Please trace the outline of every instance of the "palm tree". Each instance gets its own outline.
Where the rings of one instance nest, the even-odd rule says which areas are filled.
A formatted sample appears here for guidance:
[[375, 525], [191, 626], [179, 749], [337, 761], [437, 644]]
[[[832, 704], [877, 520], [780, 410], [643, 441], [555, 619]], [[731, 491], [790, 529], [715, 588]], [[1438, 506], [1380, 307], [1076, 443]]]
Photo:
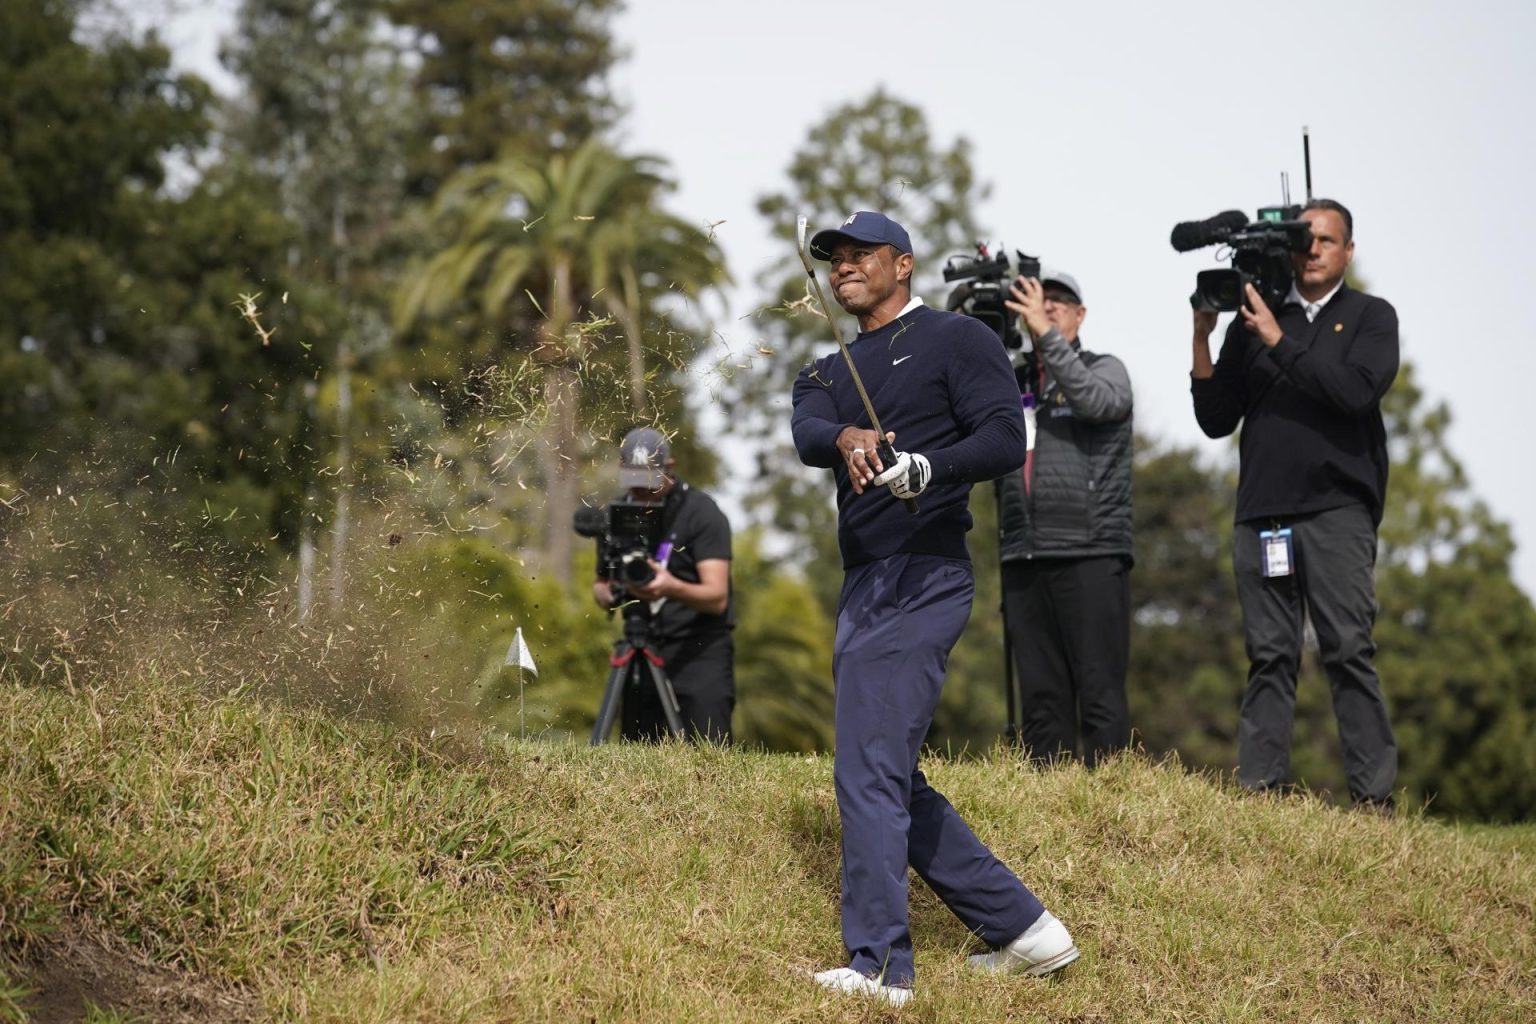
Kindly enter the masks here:
[[603, 337], [579, 324], [577, 318], [594, 299], [623, 326], [627, 341], [631, 393], [637, 412], [645, 407], [641, 318], [668, 285], [691, 296], [725, 279], [721, 254], [706, 233], [657, 208], [660, 197], [672, 184], [660, 174], [664, 161], [652, 156], [623, 156], [595, 138], [537, 167], [514, 153], [462, 171], [445, 183], [434, 204], [434, 218], [454, 240], [431, 256], [402, 293], [396, 309], [397, 326], [404, 331], [423, 318], [440, 316], [463, 300], [476, 300], [486, 320], [513, 328], [526, 313], [528, 295], [543, 320], [527, 353], [542, 369], [544, 404], [539, 452], [546, 496], [542, 553], [545, 569], [568, 581], [572, 548], [570, 521], [577, 504], [577, 415], [581, 371], [602, 346]]
[[[704, 290], [730, 281], [716, 245], [692, 225], [652, 205], [630, 207], [626, 214], [595, 225], [592, 270], [592, 279], [604, 285], [599, 298], [625, 333], [633, 411], [637, 422], [646, 418], [647, 411], [645, 351], [640, 320], [644, 310], [653, 309], [662, 296], [673, 293], [696, 301]], [[608, 283], [617, 283], [617, 292]]]

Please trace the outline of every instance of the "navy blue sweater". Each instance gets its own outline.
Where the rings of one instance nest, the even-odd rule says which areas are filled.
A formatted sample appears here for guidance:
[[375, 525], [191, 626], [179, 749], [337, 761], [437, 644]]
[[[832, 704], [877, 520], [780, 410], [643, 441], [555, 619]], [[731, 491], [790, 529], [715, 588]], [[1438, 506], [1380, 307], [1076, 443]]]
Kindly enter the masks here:
[[896, 450], [923, 454], [931, 462], [932, 482], [917, 500], [921, 512], [915, 516], [882, 485], [856, 495], [835, 438], [846, 427], [872, 428], [842, 354], [835, 351], [800, 371], [793, 387], [792, 433], [799, 456], [806, 465], [833, 470], [837, 488], [840, 551], [845, 569], [897, 553], [918, 553], [968, 559], [964, 536], [972, 524], [967, 498], [972, 484], [993, 479], [1022, 465], [1026, 451], [1025, 431], [1015, 378], [1000, 341], [990, 329], [971, 317], [919, 307], [879, 329], [859, 335], [849, 347], [883, 428], [894, 433]]

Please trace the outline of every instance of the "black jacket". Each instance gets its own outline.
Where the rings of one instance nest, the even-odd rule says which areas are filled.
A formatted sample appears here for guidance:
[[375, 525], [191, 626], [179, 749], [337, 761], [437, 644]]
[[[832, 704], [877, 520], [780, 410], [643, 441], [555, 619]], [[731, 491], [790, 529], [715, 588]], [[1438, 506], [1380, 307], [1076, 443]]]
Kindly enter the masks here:
[[1047, 372], [1036, 414], [1036, 438], [1031, 460], [1031, 487], [1026, 495], [1022, 469], [997, 481], [1002, 560], [1091, 557], [1109, 555], [1132, 556], [1132, 392], [1129, 377], [1122, 362], [1112, 356], [1090, 352], [1068, 342], [1054, 328], [1035, 343]]
[[1275, 315], [1284, 335], [1272, 350], [1238, 318], [1229, 328], [1211, 378], [1191, 380], [1196, 419], [1209, 437], [1224, 437], [1242, 425], [1236, 521], [1262, 520], [1320, 511], [1356, 503], [1365, 505], [1378, 525], [1382, 515], [1388, 476], [1386, 438], [1380, 405], [1399, 368], [1398, 320], [1394, 308], [1387, 301], [1351, 289], [1345, 284], [1309, 324], [1300, 305], [1286, 304]]

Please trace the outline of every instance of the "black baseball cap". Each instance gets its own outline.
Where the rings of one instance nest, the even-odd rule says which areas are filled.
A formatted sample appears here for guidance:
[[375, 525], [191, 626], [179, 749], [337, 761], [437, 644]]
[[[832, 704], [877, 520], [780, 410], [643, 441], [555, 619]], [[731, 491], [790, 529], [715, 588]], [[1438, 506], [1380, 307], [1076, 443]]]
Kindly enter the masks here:
[[857, 242], [889, 244], [902, 253], [911, 254], [913, 250], [909, 235], [900, 224], [880, 212], [858, 211], [849, 216], [838, 228], [820, 230], [811, 240], [810, 252], [816, 259], [829, 260], [831, 247], [844, 240]]

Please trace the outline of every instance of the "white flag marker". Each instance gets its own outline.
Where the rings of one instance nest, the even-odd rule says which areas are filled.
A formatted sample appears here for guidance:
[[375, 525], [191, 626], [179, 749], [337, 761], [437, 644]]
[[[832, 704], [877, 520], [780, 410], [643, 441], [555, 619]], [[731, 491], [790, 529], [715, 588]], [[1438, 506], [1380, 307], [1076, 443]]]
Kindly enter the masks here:
[[519, 688], [519, 710], [520, 738], [526, 739], [523, 692], [525, 673], [530, 673], [537, 678], [538, 670], [524, 637], [522, 629], [518, 627], [512, 640], [509, 645], [504, 661], [504, 666], [516, 668], [518, 672]]
[[524, 639], [522, 630], [519, 626], [515, 632], [515, 636], [509, 645], [504, 662], [504, 666], [513, 667], [527, 671], [537, 676], [538, 670], [528, 647]]

